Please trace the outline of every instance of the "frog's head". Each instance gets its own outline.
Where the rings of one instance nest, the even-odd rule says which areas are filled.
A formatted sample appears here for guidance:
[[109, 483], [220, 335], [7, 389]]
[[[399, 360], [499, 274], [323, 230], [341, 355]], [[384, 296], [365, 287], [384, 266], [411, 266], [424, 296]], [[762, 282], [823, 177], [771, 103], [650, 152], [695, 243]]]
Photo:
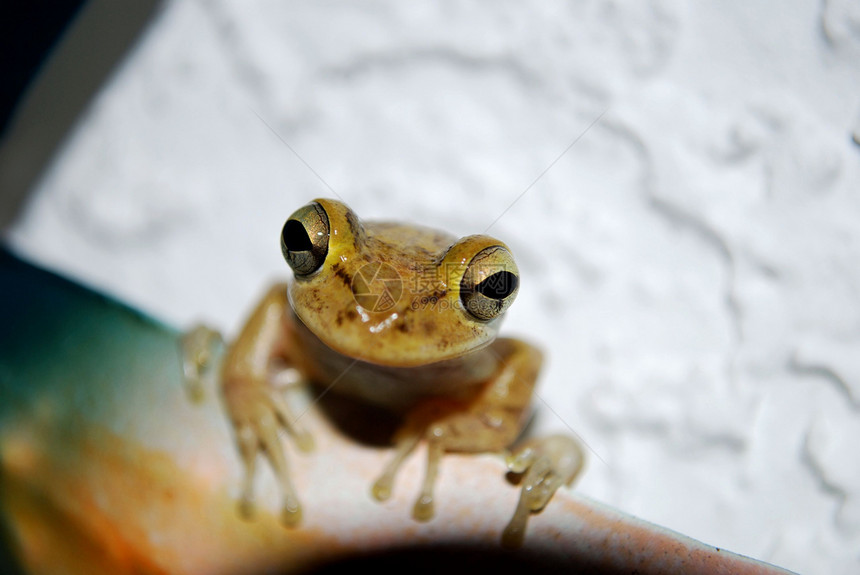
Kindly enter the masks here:
[[450, 235], [420, 226], [385, 222], [361, 222], [352, 210], [343, 203], [328, 199], [318, 199], [294, 212], [285, 223], [281, 238], [282, 253], [296, 276], [288, 291], [292, 308], [304, 324], [329, 347], [345, 355], [378, 364], [401, 366], [417, 366], [456, 357], [487, 345], [495, 338], [502, 315], [516, 297], [519, 283], [519, 272], [508, 248], [501, 242], [485, 235], [468, 236], [458, 240]]

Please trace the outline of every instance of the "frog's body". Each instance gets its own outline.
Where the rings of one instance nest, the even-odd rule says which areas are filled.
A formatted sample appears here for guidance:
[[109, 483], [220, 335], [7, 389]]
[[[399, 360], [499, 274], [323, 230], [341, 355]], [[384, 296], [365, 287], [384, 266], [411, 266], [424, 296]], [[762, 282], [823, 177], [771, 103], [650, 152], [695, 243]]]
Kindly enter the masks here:
[[[427, 520], [433, 516], [433, 488], [440, 460], [445, 452], [500, 452], [512, 444], [525, 424], [541, 360], [540, 351], [523, 341], [496, 337], [502, 315], [517, 294], [519, 273], [507, 246], [483, 234], [458, 239], [423, 227], [389, 223], [362, 223], [346, 205], [332, 200], [317, 200], [294, 213], [283, 227], [282, 250], [296, 277], [292, 283], [271, 288], [227, 352], [222, 369], [222, 389], [246, 470], [242, 508], [251, 509], [251, 488], [258, 451], [265, 452], [279, 480], [285, 499], [283, 520], [291, 526], [301, 519], [301, 510], [278, 435], [279, 425], [287, 428], [305, 450], [313, 444], [282, 397], [271, 387], [268, 376], [272, 360], [282, 361], [299, 372], [305, 380], [329, 390], [395, 410], [403, 416], [403, 425], [394, 437], [396, 453], [371, 490], [380, 501], [389, 497], [399, 466], [423, 438], [428, 442], [428, 463], [423, 487], [414, 509], [415, 519]], [[559, 436], [529, 442], [508, 457], [511, 470], [525, 473], [520, 506], [504, 537], [510, 545], [521, 542], [528, 512], [541, 509], [559, 486], [572, 481], [582, 466], [582, 454], [576, 442]]]

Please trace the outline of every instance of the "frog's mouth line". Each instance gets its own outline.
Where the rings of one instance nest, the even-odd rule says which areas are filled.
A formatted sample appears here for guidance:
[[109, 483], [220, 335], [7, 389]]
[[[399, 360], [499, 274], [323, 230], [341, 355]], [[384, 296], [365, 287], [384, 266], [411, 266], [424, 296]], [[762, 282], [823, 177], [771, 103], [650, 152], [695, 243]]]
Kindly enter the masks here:
[[[408, 341], [424, 341], [425, 345], [404, 348], [398, 338], [385, 345], [383, 332], [390, 331], [400, 333], [396, 323], [402, 317], [396, 313], [386, 314], [370, 314], [357, 306], [346, 311], [355, 314], [349, 321], [355, 321], [365, 325], [373, 319], [377, 322], [365, 328], [368, 333], [378, 335], [377, 345], [373, 345], [374, 340], [367, 340], [361, 345], [346, 345], [331, 333], [303, 316], [299, 310], [291, 307], [291, 311], [300, 335], [312, 348], [317, 356], [336, 356], [339, 363], [346, 364], [354, 360], [373, 365], [394, 368], [421, 368], [457, 359], [488, 347], [494, 341], [501, 318], [480, 324], [484, 334], [480, 337], [475, 337], [473, 332], [469, 332], [472, 345], [443, 345], [431, 335], [414, 338], [408, 333], [404, 334]], [[397, 353], [386, 353], [395, 349]], [[382, 316], [375, 319], [371, 315]], [[369, 317], [363, 318], [363, 314]]]

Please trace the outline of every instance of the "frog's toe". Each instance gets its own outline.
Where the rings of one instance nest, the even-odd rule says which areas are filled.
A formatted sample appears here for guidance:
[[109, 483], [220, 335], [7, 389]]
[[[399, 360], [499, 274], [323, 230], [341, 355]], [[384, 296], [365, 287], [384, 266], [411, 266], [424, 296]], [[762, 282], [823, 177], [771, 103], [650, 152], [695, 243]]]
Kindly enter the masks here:
[[273, 389], [269, 389], [269, 393], [267, 399], [269, 409], [273, 410], [276, 415], [279, 422], [292, 436], [299, 450], [303, 452], [311, 452], [314, 448], [314, 443], [312, 434], [305, 429], [299, 422], [300, 417], [296, 417], [283, 396]]
[[248, 520], [252, 519], [254, 515], [255, 510], [253, 501], [251, 499], [243, 497], [239, 502], [238, 507], [238, 512], [241, 518]]
[[418, 521], [426, 522], [432, 519], [435, 513], [435, 509], [433, 497], [430, 495], [423, 494], [417, 500], [413, 508], [413, 518]]
[[292, 528], [301, 523], [302, 517], [302, 509], [297, 500], [286, 502], [281, 513], [281, 522], [284, 526]]
[[421, 436], [421, 429], [416, 429], [408, 428], [401, 431], [396, 439], [395, 453], [371, 488], [371, 494], [373, 498], [380, 502], [388, 500], [392, 496], [394, 480], [399, 470], [406, 458], [416, 446]]
[[528, 517], [528, 510], [524, 509], [522, 510], [518, 507], [517, 511], [504, 530], [501, 538], [501, 542], [504, 547], [511, 549], [519, 548], [523, 545]]
[[537, 456], [536, 450], [528, 442], [508, 453], [505, 458], [506, 465], [511, 472], [516, 473], [524, 473], [531, 465]]
[[393, 478], [394, 477], [384, 476], [378, 479], [373, 485], [371, 489], [371, 494], [373, 498], [380, 502], [388, 500], [392, 496]]
[[312, 452], [315, 448], [315, 443], [313, 437], [311, 433], [304, 431], [296, 433], [295, 438], [296, 445], [299, 450], [305, 453]]

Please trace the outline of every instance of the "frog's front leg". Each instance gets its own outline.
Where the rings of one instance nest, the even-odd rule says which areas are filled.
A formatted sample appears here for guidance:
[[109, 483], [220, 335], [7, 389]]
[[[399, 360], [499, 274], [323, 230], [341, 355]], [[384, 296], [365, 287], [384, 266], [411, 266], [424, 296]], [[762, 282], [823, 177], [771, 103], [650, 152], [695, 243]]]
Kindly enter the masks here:
[[279, 431], [284, 428], [295, 438], [299, 448], [304, 451], [312, 449], [313, 443], [310, 434], [300, 426], [280, 392], [273, 387], [269, 379], [269, 367], [272, 360], [278, 358], [289, 361], [289, 322], [291, 318], [287, 308], [286, 285], [280, 284], [271, 288], [251, 315], [238, 336], [229, 348], [222, 367], [221, 387], [223, 398], [233, 426], [244, 470], [240, 509], [244, 515], [251, 515], [253, 508], [253, 481], [255, 474], [257, 457], [261, 451], [265, 454], [276, 476], [284, 499], [282, 521], [290, 527], [301, 520], [301, 507], [292, 482]]
[[[515, 440], [526, 421], [533, 390], [542, 360], [541, 352], [526, 343], [510, 339], [498, 339], [487, 351], [497, 357], [499, 368], [472, 401], [460, 402], [442, 399], [427, 400], [415, 408], [408, 416], [404, 425], [395, 436], [395, 454], [373, 486], [372, 495], [380, 501], [390, 496], [396, 474], [404, 461], [423, 438], [428, 444], [427, 466], [421, 491], [413, 509], [413, 517], [418, 520], [429, 520], [434, 514], [433, 489], [443, 454], [447, 452], [501, 452]], [[542, 508], [561, 484], [570, 484], [582, 466], [582, 453], [575, 441], [554, 437], [529, 441], [514, 451], [508, 459], [509, 468], [516, 473], [525, 473], [519, 505], [503, 537], [503, 544], [514, 546], [521, 544], [528, 515]]]

